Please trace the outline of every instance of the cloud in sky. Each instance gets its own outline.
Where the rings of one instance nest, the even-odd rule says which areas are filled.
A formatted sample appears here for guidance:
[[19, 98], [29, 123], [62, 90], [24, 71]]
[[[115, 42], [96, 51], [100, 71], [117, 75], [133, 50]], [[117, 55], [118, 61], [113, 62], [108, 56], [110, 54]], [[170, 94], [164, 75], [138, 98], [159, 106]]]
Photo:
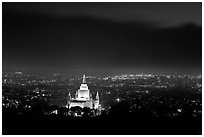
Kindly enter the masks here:
[[[148, 71], [176, 71], [180, 72], [185, 71], [201, 71], [202, 50], [202, 30], [199, 22], [201, 19], [201, 12], [197, 9], [201, 3], [157, 3], [137, 3], [133, 4], [129, 3], [124, 4], [120, 3], [112, 4], [102, 3], [89, 4], [85, 3], [71, 3], [62, 4], [58, 3], [52, 4], [48, 3], [38, 4], [12, 4], [7, 3], [3, 5], [3, 66], [9, 66], [13, 67], [18, 66], [26, 68], [40, 68], [49, 69], [53, 68], [67, 70], [99, 70], [104, 71], [123, 70]], [[176, 20], [183, 15], [182, 21]], [[137, 18], [136, 15], [141, 16]]]

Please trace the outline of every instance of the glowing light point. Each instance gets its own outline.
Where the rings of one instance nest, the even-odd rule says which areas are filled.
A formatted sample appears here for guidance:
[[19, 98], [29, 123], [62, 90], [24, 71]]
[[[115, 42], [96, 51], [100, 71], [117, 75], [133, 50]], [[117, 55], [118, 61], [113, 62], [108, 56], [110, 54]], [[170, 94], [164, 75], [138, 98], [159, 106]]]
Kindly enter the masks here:
[[181, 109], [177, 109], [177, 111], [181, 113], [183, 111]]

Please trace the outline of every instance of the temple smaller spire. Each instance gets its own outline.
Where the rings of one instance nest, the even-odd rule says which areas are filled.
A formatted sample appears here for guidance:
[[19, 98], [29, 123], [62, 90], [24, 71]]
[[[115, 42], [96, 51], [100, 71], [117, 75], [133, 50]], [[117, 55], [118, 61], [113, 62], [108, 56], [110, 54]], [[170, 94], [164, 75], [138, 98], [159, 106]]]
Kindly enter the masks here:
[[71, 95], [69, 91], [67, 102], [67, 103], [68, 108], [71, 100]]
[[92, 99], [92, 93], [90, 93], [90, 99]]
[[69, 91], [68, 97], [69, 95], [70, 100], [71, 99], [71, 95]]
[[98, 91], [96, 95], [96, 100], [100, 100], [99, 99]]

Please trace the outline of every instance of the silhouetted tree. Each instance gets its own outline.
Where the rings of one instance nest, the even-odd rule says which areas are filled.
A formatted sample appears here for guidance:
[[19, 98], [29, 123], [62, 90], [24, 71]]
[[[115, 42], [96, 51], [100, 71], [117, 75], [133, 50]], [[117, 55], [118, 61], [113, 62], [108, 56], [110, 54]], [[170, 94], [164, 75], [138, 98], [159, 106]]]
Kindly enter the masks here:
[[33, 118], [40, 118], [38, 117], [42, 116], [43, 112], [42, 107], [40, 104], [36, 104], [32, 106], [31, 109], [33, 116]]
[[50, 113], [59, 109], [60, 108], [56, 105], [52, 105], [47, 108], [47, 109], [49, 113]]
[[67, 114], [69, 110], [68, 108], [64, 107], [60, 107], [58, 111], [58, 115], [61, 116], [67, 116]]
[[113, 115], [118, 115], [116, 116], [127, 114], [130, 112], [130, 106], [127, 101], [122, 101], [112, 106], [110, 110], [110, 114]]
[[84, 107], [82, 111], [84, 112], [83, 116], [86, 117], [90, 116], [91, 110], [89, 107]]

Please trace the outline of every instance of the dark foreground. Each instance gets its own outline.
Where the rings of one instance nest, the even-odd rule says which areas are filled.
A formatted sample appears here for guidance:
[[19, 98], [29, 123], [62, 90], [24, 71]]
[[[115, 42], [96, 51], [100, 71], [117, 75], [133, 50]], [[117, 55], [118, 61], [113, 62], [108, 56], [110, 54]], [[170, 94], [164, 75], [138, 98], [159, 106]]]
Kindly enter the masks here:
[[142, 135], [197, 135], [202, 134], [202, 117], [191, 117], [185, 116], [187, 117], [166, 118], [158, 117], [154, 116], [147, 112], [143, 111], [128, 113], [120, 111], [114, 112], [108, 115], [102, 115], [95, 117], [71, 117], [56, 115], [55, 114], [49, 115], [40, 114], [36, 115], [21, 114], [9, 113], [9, 111], [3, 109], [3, 127], [2, 125], [4, 135], [14, 135], [12, 134], [19, 135], [64, 135], [68, 134], [75, 135], [82, 135], [86, 134], [95, 135], [129, 135], [133, 134]]

